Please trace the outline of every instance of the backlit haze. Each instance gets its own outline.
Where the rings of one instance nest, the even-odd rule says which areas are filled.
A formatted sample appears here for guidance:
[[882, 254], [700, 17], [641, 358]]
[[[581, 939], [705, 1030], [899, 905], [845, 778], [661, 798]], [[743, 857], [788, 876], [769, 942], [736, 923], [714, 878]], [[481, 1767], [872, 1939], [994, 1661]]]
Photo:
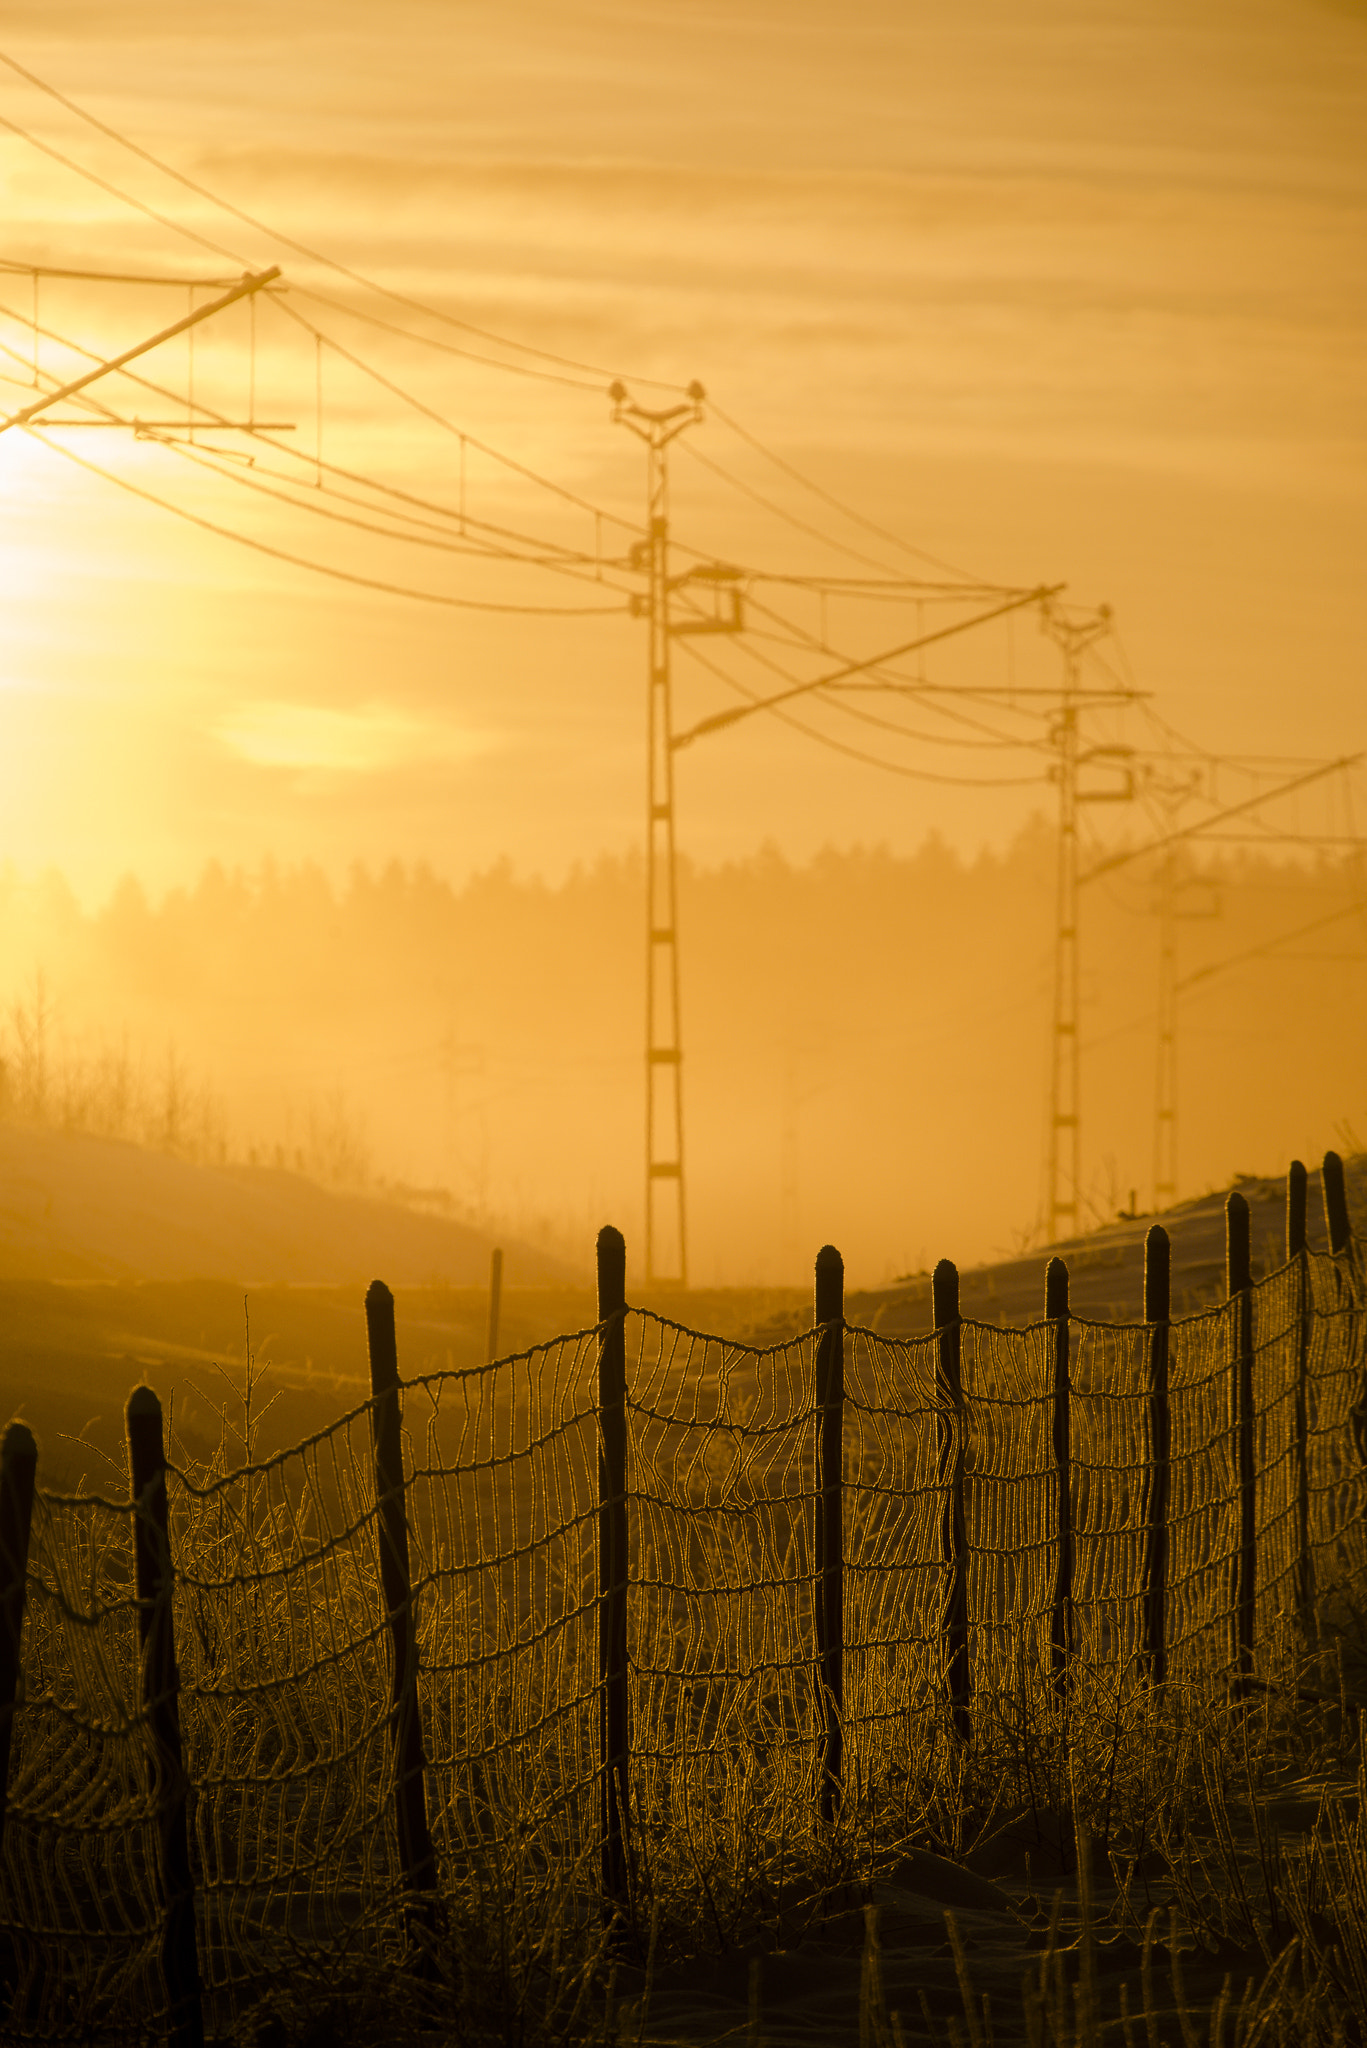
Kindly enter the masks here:
[[[640, 1233], [645, 624], [626, 614], [627, 550], [644, 513], [641, 445], [611, 419], [610, 379], [661, 406], [697, 377], [710, 404], [671, 451], [673, 537], [706, 559], [804, 581], [752, 583], [747, 635], [675, 645], [677, 727], [821, 668], [802, 634], [861, 657], [974, 608], [826, 594], [811, 579], [914, 577], [1015, 588], [1064, 583], [1079, 616], [1107, 602], [1117, 627], [1085, 674], [1152, 694], [1089, 722], [1090, 744], [1183, 745], [1283, 764], [1203, 776], [1214, 806], [1367, 744], [1364, 423], [1367, 264], [1367, 7], [1354, 0], [965, 0], [496, 4], [85, 5], [9, 0], [0, 49], [116, 132], [278, 232], [247, 226], [0, 66], [0, 117], [164, 218], [161, 223], [0, 127], [2, 412], [33, 402], [35, 296], [25, 264], [178, 278], [164, 288], [43, 278], [36, 299], [39, 384], [154, 334], [245, 269], [280, 264], [286, 290], [196, 330], [195, 398], [229, 418], [283, 423], [271, 448], [219, 429], [168, 446], [112, 427], [0, 435], [0, 858], [11, 865], [0, 930], [0, 1006], [33, 1002], [39, 970], [68, 1061], [125, 1036], [153, 1071], [169, 1045], [214, 1095], [229, 1149], [289, 1147], [326, 1112], [359, 1132], [376, 1176], [451, 1191], [469, 1212], [582, 1238], [609, 1215]], [[757, 714], [678, 753], [678, 842], [690, 865], [681, 933], [693, 1265], [699, 1280], [797, 1279], [826, 1237], [866, 1282], [937, 1256], [982, 1257], [1037, 1221], [1053, 909], [1046, 754], [870, 696], [799, 706], [804, 731]], [[1284, 961], [1262, 944], [1363, 894], [1350, 779], [1334, 776], [1265, 818], [1283, 832], [1190, 942], [1204, 960], [1257, 953], [1257, 974], [1213, 984], [1184, 1053], [1183, 1191], [1367, 1131], [1367, 926], [1349, 919]], [[1137, 870], [1096, 910], [1084, 988], [1084, 1176], [1101, 1212], [1151, 1183], [1153, 890]], [[901, 667], [936, 681], [1044, 688], [1062, 661], [1030, 610]], [[91, 391], [124, 419], [183, 419], [191, 352], [183, 336], [133, 367], [169, 396], [113, 378]], [[412, 500], [463, 510], [485, 545], [579, 552], [572, 574], [447, 549], [455, 528]], [[425, 910], [360, 911], [352, 871], [431, 870]], [[1158, 836], [1164, 770], [1151, 758], [1153, 801], [1088, 811], [1089, 841]], [[220, 895], [194, 896], [208, 862], [241, 877], [234, 952]], [[460, 323], [449, 326], [296, 252], [285, 237]], [[381, 594], [348, 575], [459, 603]]]

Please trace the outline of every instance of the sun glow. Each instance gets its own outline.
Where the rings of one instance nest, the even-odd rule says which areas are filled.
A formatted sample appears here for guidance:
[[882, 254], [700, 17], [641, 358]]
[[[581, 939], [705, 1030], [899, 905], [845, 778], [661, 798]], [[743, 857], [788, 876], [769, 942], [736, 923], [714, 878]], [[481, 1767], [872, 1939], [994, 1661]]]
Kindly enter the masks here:
[[[53, 530], [52, 510], [53, 482], [44, 452], [23, 432], [13, 431], [0, 437], [0, 600], [30, 602], [54, 596], [67, 569], [65, 551], [42, 538]], [[10, 409], [11, 393], [0, 394], [0, 415]], [[9, 612], [6, 638], [14, 632], [14, 613]]]
[[487, 751], [490, 742], [484, 737], [409, 716], [377, 702], [349, 710], [276, 701], [262, 701], [241, 706], [219, 720], [212, 730], [220, 743], [254, 766], [279, 769], [318, 770], [347, 774], [372, 773], [400, 767], [419, 759], [463, 760]]

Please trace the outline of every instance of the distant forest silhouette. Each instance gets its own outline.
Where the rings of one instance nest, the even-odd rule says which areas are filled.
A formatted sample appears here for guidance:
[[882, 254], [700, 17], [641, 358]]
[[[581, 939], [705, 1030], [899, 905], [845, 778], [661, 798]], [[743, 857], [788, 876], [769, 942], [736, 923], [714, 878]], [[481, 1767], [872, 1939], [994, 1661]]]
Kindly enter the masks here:
[[[12, 978], [4, 992], [5, 1113], [162, 1145], [189, 1157], [286, 1164], [337, 1185], [393, 1184], [468, 1214], [580, 1237], [610, 1215], [632, 1230], [640, 1208], [644, 894], [640, 859], [604, 857], [554, 885], [518, 877], [506, 861], [456, 887], [425, 868], [356, 869], [338, 885], [314, 867], [227, 872], [217, 864], [153, 904], [132, 877], [88, 915], [59, 876], [0, 878], [0, 930]], [[1037, 1215], [1054, 914], [1052, 830], [1037, 823], [1004, 853], [962, 858], [933, 836], [910, 858], [877, 849], [828, 850], [798, 867], [772, 849], [712, 870], [682, 864], [680, 910], [691, 1217], [699, 1280], [798, 1278], [824, 1238], [845, 1242], [870, 1281], [948, 1253], [966, 1259], [1017, 1243]], [[1181, 1003], [1180, 1163], [1183, 1192], [1361, 1137], [1367, 1112], [1367, 912], [1339, 917], [1308, 939], [1262, 948], [1365, 897], [1361, 877], [1337, 861], [1295, 862], [1239, 847], [1191, 861], [1180, 940], [1182, 973], [1240, 959], [1192, 986]], [[1083, 928], [1084, 1158], [1091, 1215], [1150, 1198], [1157, 942], [1155, 875], [1139, 861], [1087, 891]]]

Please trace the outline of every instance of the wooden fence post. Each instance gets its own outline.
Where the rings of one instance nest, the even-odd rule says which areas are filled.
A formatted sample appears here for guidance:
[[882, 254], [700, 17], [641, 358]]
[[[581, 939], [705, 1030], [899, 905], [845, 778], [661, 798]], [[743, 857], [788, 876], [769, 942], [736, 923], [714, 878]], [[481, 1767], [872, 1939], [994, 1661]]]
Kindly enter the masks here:
[[1145, 1651], [1151, 1684], [1160, 1685], [1166, 1681], [1166, 1610], [1171, 1442], [1169, 1398], [1169, 1327], [1171, 1316], [1170, 1245], [1165, 1227], [1154, 1223], [1146, 1234], [1144, 1278], [1144, 1317], [1148, 1330], [1149, 1456], [1148, 1460], [1143, 1594]]
[[202, 2048], [204, 2038], [193, 1882], [189, 1860], [186, 1810], [187, 1780], [183, 1762], [173, 1618], [173, 1566], [170, 1549], [161, 1403], [153, 1390], [144, 1385], [131, 1392], [126, 1406], [143, 1702], [152, 1739], [150, 1779], [156, 1810], [166, 1915], [162, 1941], [162, 1964], [169, 2004], [169, 2040], [174, 2048]]
[[599, 1537], [600, 1817], [602, 1886], [606, 1905], [625, 1906], [629, 1885], [628, 1833], [629, 1717], [627, 1638], [628, 1536], [625, 1329], [625, 1243], [620, 1231], [605, 1225], [596, 1239], [599, 1336]]
[[1288, 1169], [1286, 1207], [1286, 1251], [1288, 1261], [1296, 1259], [1306, 1251], [1308, 1243], [1308, 1172], [1301, 1161], [1292, 1159]]
[[401, 1411], [393, 1295], [378, 1279], [367, 1290], [365, 1305], [372, 1394], [371, 1407], [381, 1582], [391, 1637], [392, 1659], [390, 1738], [395, 1775], [395, 1818], [400, 1869], [407, 1898], [406, 1925], [431, 1926], [438, 1879], [426, 1805], [424, 1743], [418, 1687], [418, 1652], [413, 1607], [402, 1454]]
[[1293, 1455], [1296, 1495], [1296, 1551], [1294, 1572], [1296, 1609], [1303, 1632], [1312, 1628], [1314, 1611], [1314, 1578], [1309, 1533], [1308, 1400], [1308, 1375], [1313, 1323], [1309, 1273], [1307, 1217], [1308, 1173], [1303, 1163], [1293, 1159], [1287, 1172], [1286, 1253], [1288, 1264], [1295, 1266], [1296, 1314], [1295, 1370], [1293, 1412]]
[[25, 1606], [27, 1566], [38, 1447], [29, 1428], [17, 1419], [7, 1427], [0, 1450], [0, 1841], [2, 1845], [8, 1793], [8, 1778], [16, 1694], [21, 1667], [22, 1628]]
[[1073, 1525], [1070, 1458], [1070, 1378], [1069, 1274], [1065, 1261], [1054, 1256], [1046, 1267], [1046, 1317], [1052, 1325], [1052, 1444], [1055, 1466], [1057, 1501], [1056, 1566], [1051, 1622], [1051, 1661], [1055, 1691], [1065, 1696], [1068, 1683], [1068, 1662], [1072, 1644]]
[[818, 1332], [815, 1368], [818, 1445], [818, 1485], [816, 1503], [816, 1629], [823, 1711], [823, 1732], [819, 1747], [819, 1805], [822, 1821], [831, 1822], [839, 1808], [843, 1789], [843, 1447], [844, 1349], [843, 1259], [837, 1248], [826, 1244], [815, 1260], [814, 1314]]
[[959, 1308], [959, 1277], [954, 1263], [944, 1259], [937, 1264], [932, 1279], [933, 1316], [937, 1335], [937, 1394], [941, 1407], [939, 1476], [944, 1495], [942, 1515], [942, 1555], [949, 1572], [943, 1622], [946, 1653], [946, 1683], [954, 1730], [961, 1740], [969, 1739], [971, 1684], [968, 1632], [967, 1572], [968, 1562], [965, 1511], [965, 1445], [966, 1419], [961, 1386], [961, 1324]]
[[1247, 1200], [1237, 1191], [1229, 1193], [1226, 1205], [1227, 1289], [1233, 1312], [1234, 1339], [1231, 1387], [1231, 1419], [1236, 1439], [1238, 1524], [1234, 1587], [1236, 1688], [1241, 1695], [1247, 1693], [1252, 1676], [1256, 1593], [1256, 1485], [1254, 1449], [1252, 1290], [1250, 1219]]

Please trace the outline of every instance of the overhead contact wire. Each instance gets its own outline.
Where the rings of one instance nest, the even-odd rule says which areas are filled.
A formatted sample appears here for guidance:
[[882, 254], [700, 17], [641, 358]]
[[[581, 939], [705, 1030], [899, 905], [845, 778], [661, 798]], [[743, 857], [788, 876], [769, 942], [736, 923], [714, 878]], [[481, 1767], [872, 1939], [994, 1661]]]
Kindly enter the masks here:
[[821, 531], [774, 503], [757, 490], [732, 474], [689, 442], [685, 441], [680, 444], [686, 454], [697, 464], [749, 499], [771, 515], [783, 521], [808, 537], [833, 548], [868, 567], [890, 574], [887, 564]]
[[709, 408], [713, 415], [759, 454], [803, 487], [854, 523], [913, 557], [927, 562], [948, 574], [972, 582], [980, 580], [954, 565], [907, 541], [893, 531], [859, 513], [768, 447], [713, 401], [709, 400]]
[[576, 607], [540, 606], [471, 599], [404, 586], [346, 571], [298, 555], [232, 529], [164, 499], [51, 440], [34, 426], [25, 430], [59, 456], [124, 491], [203, 530], [281, 562], [335, 580], [375, 592], [456, 609], [511, 615], [569, 617], [619, 615], [627, 609], [619, 605]]
[[988, 779], [947, 776], [934, 771], [921, 770], [868, 753], [812, 728], [780, 707], [771, 707], [708, 658], [689, 639], [682, 642], [686, 652], [706, 670], [748, 701], [806, 737], [847, 757], [905, 778], [948, 786], [986, 788], [1022, 787], [1037, 784], [1044, 778], [1037, 776], [1018, 778]]
[[318, 502], [317, 494], [294, 496], [295, 491], [306, 492], [310, 487], [288, 479], [266, 482], [259, 476], [242, 473], [213, 460], [213, 451], [189, 446], [158, 434], [147, 436], [178, 457], [230, 483], [244, 487], [297, 510], [386, 539], [485, 562], [497, 562], [544, 570], [613, 590], [626, 599], [631, 593], [609, 580], [604, 587], [597, 577], [554, 558], [526, 556], [492, 542], [463, 544], [451, 537], [408, 532], [335, 510]]
[[606, 511], [501, 452], [460, 428], [435, 409], [321, 331], [295, 309], [282, 301], [281, 310], [305, 331], [323, 341], [340, 356], [395, 397], [444, 430], [529, 481], [593, 516], [634, 532], [640, 532], [639, 524]]
[[[906, 728], [846, 701], [839, 693], [843, 686], [837, 683], [827, 688], [814, 689], [813, 695], [833, 709], [839, 710], [858, 721], [911, 738], [919, 737]], [[744, 650], [764, 668], [780, 680], [795, 687], [800, 687], [799, 680], [780, 664], [751, 645]], [[1016, 742], [1006, 738], [1003, 744], [1021, 751], [1034, 751], [1044, 743], [1028, 740]], [[950, 745], [984, 744], [980, 742], [957, 742], [946, 736], [941, 743]], [[994, 781], [981, 786], [1008, 786]], [[939, 710], [939, 704], [929, 707]], [[1031, 781], [1040, 779], [1032, 776]]]
[[[361, 473], [325, 460], [319, 465], [325, 476], [339, 476], [352, 483], [407, 504], [414, 504], [451, 522], [523, 544], [526, 548], [551, 549], [569, 563], [596, 567], [596, 558], [583, 551], [572, 550], [460, 513]], [[128, 368], [119, 373], [150, 395], [177, 405], [184, 403], [184, 395]], [[252, 437], [274, 452], [313, 470], [317, 460], [258, 430]], [[39, 330], [43, 337], [97, 362], [98, 354], [45, 326]], [[115, 409], [86, 392], [76, 400], [110, 420], [136, 426], [137, 422], [123, 421]], [[194, 401], [194, 411], [208, 427], [228, 425], [225, 417], [200, 401]], [[557, 567], [556, 561], [509, 552], [504, 558], [532, 566]], [[185, 451], [163, 434], [149, 432], [147, 438], [179, 454]], [[221, 468], [214, 472], [233, 482], [247, 481], [239, 473]], [[289, 500], [303, 509], [319, 512], [320, 508], [309, 499]], [[0, 349], [18, 363], [28, 361], [2, 343]], [[17, 319], [15, 310], [0, 303], [0, 314]], [[43, 373], [53, 385], [58, 381], [51, 371]], [[609, 582], [608, 587], [620, 591], [620, 586]], [[397, 533], [393, 537], [399, 540], [406, 537]]]

